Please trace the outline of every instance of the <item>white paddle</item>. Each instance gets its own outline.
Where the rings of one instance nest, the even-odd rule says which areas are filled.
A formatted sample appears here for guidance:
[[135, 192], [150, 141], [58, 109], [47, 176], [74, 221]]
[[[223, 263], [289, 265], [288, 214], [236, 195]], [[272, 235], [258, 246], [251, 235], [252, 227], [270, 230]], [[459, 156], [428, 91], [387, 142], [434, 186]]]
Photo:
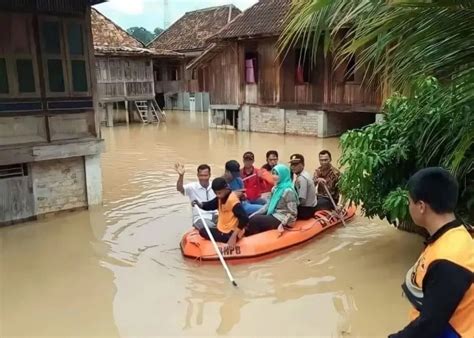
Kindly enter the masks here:
[[218, 255], [219, 259], [225, 270], [229, 279], [234, 286], [236, 287], [238, 286], [231, 273], [214, 239], [210, 230], [207, 225], [199, 207], [197, 205], [193, 206], [197, 209], [199, 216], [208, 235], [212, 243], [216, 253]]

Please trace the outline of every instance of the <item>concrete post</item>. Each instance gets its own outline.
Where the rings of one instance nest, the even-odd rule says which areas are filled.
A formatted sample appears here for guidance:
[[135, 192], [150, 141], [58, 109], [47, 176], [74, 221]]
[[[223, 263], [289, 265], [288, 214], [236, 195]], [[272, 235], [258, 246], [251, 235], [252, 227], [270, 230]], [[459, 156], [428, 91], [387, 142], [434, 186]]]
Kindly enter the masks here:
[[129, 108], [129, 102], [127, 101], [125, 101], [125, 118], [127, 125], [130, 123]]
[[85, 175], [86, 181], [87, 201], [88, 205], [98, 205], [102, 203], [102, 176], [101, 167], [100, 154], [95, 155], [91, 155], [85, 156]]
[[113, 127], [114, 124], [113, 119], [114, 114], [113, 113], [113, 108], [112, 104], [108, 103], [106, 103], [106, 109], [107, 123], [107, 127]]

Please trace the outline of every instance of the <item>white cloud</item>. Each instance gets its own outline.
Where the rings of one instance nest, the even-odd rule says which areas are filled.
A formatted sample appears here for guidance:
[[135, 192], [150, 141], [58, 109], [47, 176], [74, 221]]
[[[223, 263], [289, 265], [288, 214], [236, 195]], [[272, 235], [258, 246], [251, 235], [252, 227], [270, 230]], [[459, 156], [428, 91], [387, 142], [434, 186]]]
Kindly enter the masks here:
[[144, 0], [110, 0], [103, 4], [98, 8], [106, 10], [114, 11], [130, 15], [139, 15], [144, 13]]

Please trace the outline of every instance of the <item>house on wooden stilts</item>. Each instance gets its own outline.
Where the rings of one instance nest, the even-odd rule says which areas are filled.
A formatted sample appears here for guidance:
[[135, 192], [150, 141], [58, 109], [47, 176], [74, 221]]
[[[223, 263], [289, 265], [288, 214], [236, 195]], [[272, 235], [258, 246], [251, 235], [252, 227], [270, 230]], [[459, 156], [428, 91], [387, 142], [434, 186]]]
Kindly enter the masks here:
[[97, 0], [24, 0], [20, 1], [4, 0], [0, 4], [0, 225], [35, 218], [40, 215], [61, 211], [82, 208], [102, 202], [102, 192], [100, 156], [103, 146], [100, 134], [100, 124], [95, 111], [97, 103], [94, 61], [91, 28], [91, 6], [103, 1]]
[[208, 48], [209, 44], [206, 39], [215, 34], [237, 16], [241, 11], [233, 5], [222, 6], [202, 9], [187, 13], [173, 24], [148, 45], [148, 48], [156, 50], [170, 50], [183, 54], [184, 58], [177, 57], [164, 60], [155, 60], [154, 66], [155, 76], [155, 86], [158, 102], [163, 102], [165, 109], [208, 111], [209, 105], [209, 95], [207, 89], [208, 76], [205, 68], [186, 70], [186, 65], [200, 55]]
[[108, 126], [113, 126], [114, 122], [124, 122], [128, 123], [133, 120], [145, 123], [152, 122], [158, 122], [166, 117], [155, 99], [155, 87], [153, 75], [153, 60], [164, 60], [168, 58], [179, 59], [182, 55], [175, 52], [155, 49], [155, 50], [146, 49], [143, 44], [98, 11], [92, 8], [92, 28], [96, 62], [96, 71], [98, 94], [98, 98], [101, 108], [101, 122], [106, 122]]
[[277, 48], [277, 41], [283, 30], [286, 17], [291, 5], [292, 0], [261, 0], [237, 17], [224, 28], [208, 40], [212, 44], [207, 50], [187, 66], [188, 71], [199, 69], [208, 74], [207, 89], [210, 94], [210, 125], [215, 126], [223, 126], [248, 131], [310, 135], [325, 137], [338, 135], [347, 130], [374, 122], [376, 114], [379, 110], [381, 99], [379, 91], [362, 85], [362, 71], [353, 71], [355, 58], [337, 66], [331, 56], [324, 57], [321, 52], [314, 64], [303, 49], [296, 48], [283, 55], [279, 55]]

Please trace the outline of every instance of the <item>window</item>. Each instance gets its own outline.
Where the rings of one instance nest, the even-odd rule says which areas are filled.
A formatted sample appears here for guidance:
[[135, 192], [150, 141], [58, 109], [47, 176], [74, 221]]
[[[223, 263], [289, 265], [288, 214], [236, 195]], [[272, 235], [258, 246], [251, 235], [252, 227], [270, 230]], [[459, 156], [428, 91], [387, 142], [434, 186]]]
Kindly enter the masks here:
[[49, 54], [61, 54], [61, 41], [60, 43], [61, 29], [59, 21], [53, 21], [51, 22], [44, 22], [42, 28], [42, 35], [44, 43], [44, 51]]
[[41, 26], [42, 49], [44, 53], [46, 75], [47, 81], [47, 91], [51, 94], [63, 95], [75, 93], [83, 93], [87, 94], [89, 90], [88, 67], [87, 59], [85, 51], [84, 30], [83, 24], [77, 21], [67, 20], [61, 21], [57, 19], [46, 19], [41, 22]]
[[245, 55], [245, 75], [246, 83], [249, 84], [254, 84], [258, 82], [258, 56], [257, 52], [246, 52]]
[[17, 59], [16, 64], [18, 83], [20, 93], [32, 93], [36, 92], [35, 79], [34, 74], [33, 63], [31, 59]]
[[160, 67], [156, 67], [154, 70], [155, 81], [162, 81], [162, 72]]
[[311, 62], [309, 53], [304, 49], [295, 49], [295, 64], [296, 84], [303, 84], [311, 82]]
[[197, 69], [192, 69], [191, 79], [193, 80], [197, 80], [198, 78]]
[[72, 60], [71, 63], [72, 76], [73, 84], [73, 91], [78, 92], [86, 92], [88, 91], [88, 87], [86, 69], [86, 65], [85, 61], [79, 60]]
[[69, 53], [72, 82], [72, 92], [88, 92], [88, 83], [86, 61], [84, 50], [84, 43], [83, 28], [82, 24], [75, 22], [71, 22], [67, 24], [67, 41]]
[[63, 58], [61, 44], [61, 35], [62, 29], [59, 21], [44, 21], [41, 26], [41, 33], [43, 46], [43, 50], [45, 55], [46, 70], [47, 78], [48, 90], [53, 93], [62, 93], [66, 91], [65, 84]]
[[70, 55], [77, 56], [81, 56], [84, 54], [83, 41], [82, 28], [80, 24], [76, 23], [69, 23], [68, 26], [68, 41], [69, 51]]
[[0, 179], [4, 179], [18, 177], [28, 176], [28, 168], [26, 164], [15, 164], [13, 165], [4, 165], [0, 166]]
[[0, 13], [0, 32], [2, 32], [0, 39], [0, 95], [8, 97], [14, 97], [21, 96], [34, 97], [39, 95], [36, 59], [35, 52], [35, 45], [32, 33], [33, 29], [32, 24], [32, 16], [27, 14], [14, 14]]
[[65, 92], [65, 88], [63, 68], [63, 64], [61, 59], [50, 59], [47, 61], [48, 83], [50, 92], [56, 93], [61, 92]]
[[4, 58], [0, 58], [0, 94], [8, 94], [9, 92], [8, 74], [7, 73], [6, 59]]
[[344, 78], [345, 82], [350, 82], [355, 81], [355, 56], [353, 55], [352, 54], [348, 61], [345, 71], [345, 73]]
[[170, 68], [170, 81], [178, 81], [179, 79], [179, 71], [178, 67], [174, 66]]

